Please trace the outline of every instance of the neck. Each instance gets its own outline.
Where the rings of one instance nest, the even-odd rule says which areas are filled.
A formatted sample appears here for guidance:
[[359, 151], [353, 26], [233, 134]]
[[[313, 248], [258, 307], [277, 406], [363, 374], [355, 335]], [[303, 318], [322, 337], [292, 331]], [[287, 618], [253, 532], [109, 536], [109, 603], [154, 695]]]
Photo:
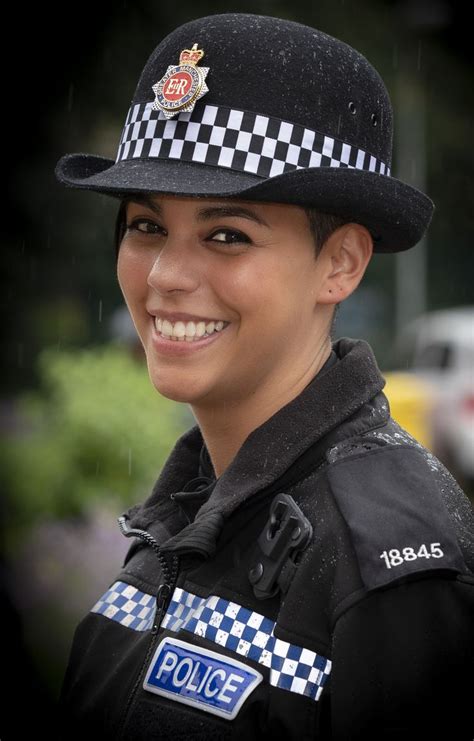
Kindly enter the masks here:
[[251, 432], [260, 426], [284, 406], [298, 396], [317, 374], [328, 358], [331, 352], [331, 341], [327, 337], [319, 348], [311, 364], [297, 378], [284, 375], [285, 383], [281, 380], [260, 385], [256, 392], [234, 404], [224, 404], [219, 407], [201, 407], [197, 405], [192, 405], [192, 412], [200, 429], [213, 465], [216, 477], [220, 477], [228, 467]]

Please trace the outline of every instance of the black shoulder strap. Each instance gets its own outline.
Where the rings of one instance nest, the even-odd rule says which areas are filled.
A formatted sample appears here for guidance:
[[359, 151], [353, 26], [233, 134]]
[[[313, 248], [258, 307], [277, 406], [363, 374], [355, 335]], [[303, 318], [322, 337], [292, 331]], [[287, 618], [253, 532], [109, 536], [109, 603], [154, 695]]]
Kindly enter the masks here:
[[413, 446], [386, 444], [352, 451], [350, 455], [338, 457], [327, 469], [330, 486], [338, 506], [348, 526], [356, 553], [363, 582], [368, 589], [378, 588], [402, 577], [434, 570], [469, 573], [457, 540], [456, 534], [441, 496], [438, 484], [420, 450]]

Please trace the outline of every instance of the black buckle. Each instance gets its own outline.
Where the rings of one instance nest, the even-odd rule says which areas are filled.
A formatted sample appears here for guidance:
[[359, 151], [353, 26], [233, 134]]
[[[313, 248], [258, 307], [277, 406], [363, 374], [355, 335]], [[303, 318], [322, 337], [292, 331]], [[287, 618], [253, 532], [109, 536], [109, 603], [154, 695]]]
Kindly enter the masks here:
[[297, 556], [307, 545], [312, 535], [312, 526], [290, 495], [282, 493], [276, 496], [271, 505], [269, 518], [257, 542], [258, 553], [255, 565], [251, 567], [248, 576], [253, 588], [255, 596], [259, 599], [267, 599], [276, 595], [279, 590], [286, 592], [292, 579], [297, 566], [296, 560]]

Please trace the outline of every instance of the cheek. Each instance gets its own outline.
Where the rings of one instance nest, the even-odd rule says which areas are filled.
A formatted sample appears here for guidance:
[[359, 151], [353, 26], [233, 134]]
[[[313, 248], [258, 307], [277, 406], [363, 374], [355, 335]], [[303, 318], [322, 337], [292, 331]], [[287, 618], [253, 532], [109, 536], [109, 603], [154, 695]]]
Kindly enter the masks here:
[[272, 286], [274, 279], [270, 277], [268, 270], [254, 260], [232, 265], [230, 270], [219, 271], [219, 276], [213, 284], [219, 286], [219, 292], [225, 303], [240, 319], [244, 326], [253, 320], [258, 320], [262, 311], [264, 311], [270, 297], [273, 293]]
[[276, 325], [291, 325], [301, 296], [301, 277], [294, 262], [287, 262], [276, 259], [268, 259], [268, 253], [259, 260], [253, 260], [221, 275], [220, 290], [228, 306], [235, 310], [240, 317], [243, 331], [247, 326], [261, 335], [273, 330]]
[[145, 296], [147, 291], [147, 280], [151, 267], [146, 260], [126, 249], [126, 247], [122, 247], [119, 253], [117, 264], [117, 276], [119, 284], [125, 299], [129, 305], [135, 301], [139, 300], [141, 296]]

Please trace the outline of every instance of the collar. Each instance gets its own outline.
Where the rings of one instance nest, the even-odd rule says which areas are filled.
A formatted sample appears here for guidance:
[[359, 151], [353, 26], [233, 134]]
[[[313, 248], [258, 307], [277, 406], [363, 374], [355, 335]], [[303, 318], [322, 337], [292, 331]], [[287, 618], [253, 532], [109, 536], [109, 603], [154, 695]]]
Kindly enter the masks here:
[[[183, 527], [161, 544], [162, 550], [183, 552], [199, 550], [204, 556], [212, 555], [224, 522], [236, 508], [258, 492], [278, 484], [287, 471], [300, 460], [309, 449], [337, 440], [381, 424], [389, 415], [389, 407], [385, 396], [381, 393], [385, 383], [370, 345], [363, 340], [341, 338], [332, 345], [338, 361], [327, 362], [300, 394], [249, 434], [227, 469], [213, 484], [209, 497], [199, 510], [194, 521]], [[135, 505], [127, 511], [132, 527], [149, 528], [154, 521], [172, 518], [179, 506], [169, 495], [182, 491], [199, 472], [199, 464], [205, 462], [204, 441], [199, 426], [195, 425], [178, 439], [153, 488], [151, 495], [143, 504]], [[369, 401], [372, 405], [371, 414], [356, 415]], [[340, 425], [346, 420], [349, 424], [342, 429]], [[314, 455], [310, 463], [314, 469]]]
[[[181, 491], [171, 494], [171, 498], [179, 504], [186, 518], [188, 523], [193, 521], [201, 507], [209, 498], [217, 482], [215, 471], [206, 445], [204, 441], [203, 443], [199, 457], [199, 471], [198, 476], [188, 481]], [[328, 358], [318, 372], [318, 375], [321, 375], [339, 360], [333, 348]]]
[[[200, 453], [199, 462], [199, 476], [206, 478], [208, 483], [216, 480], [215, 472], [206, 444], [203, 442], [202, 448]], [[320, 377], [333, 365], [338, 362], [338, 356], [333, 348], [328, 358], [318, 372], [315, 377], [311, 380], [309, 385], [315, 381], [316, 376]], [[200, 483], [197, 478], [195, 483]]]

